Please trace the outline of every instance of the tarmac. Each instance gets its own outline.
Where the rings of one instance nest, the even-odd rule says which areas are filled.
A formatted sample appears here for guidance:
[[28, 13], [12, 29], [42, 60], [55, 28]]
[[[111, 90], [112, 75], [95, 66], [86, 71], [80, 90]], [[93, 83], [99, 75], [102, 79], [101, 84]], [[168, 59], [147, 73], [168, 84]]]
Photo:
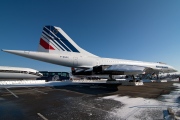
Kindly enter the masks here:
[[89, 120], [117, 120], [108, 114], [112, 112], [113, 108], [114, 109], [123, 107], [123, 103], [114, 100], [108, 99], [102, 99], [102, 97], [113, 95], [126, 96], [133, 97], [138, 97], [158, 99], [161, 95], [168, 94], [172, 91], [176, 89], [173, 85], [174, 82], [169, 82], [165, 83], [144, 83], [144, 86], [125, 86], [117, 85], [109, 88], [108, 86], [95, 86], [97, 87], [86, 85], [77, 85], [54, 87], [41, 87], [33, 88], [29, 87], [17, 88], [0, 88], [0, 119], [3, 120], [35, 120], [82, 120], [84, 119]]

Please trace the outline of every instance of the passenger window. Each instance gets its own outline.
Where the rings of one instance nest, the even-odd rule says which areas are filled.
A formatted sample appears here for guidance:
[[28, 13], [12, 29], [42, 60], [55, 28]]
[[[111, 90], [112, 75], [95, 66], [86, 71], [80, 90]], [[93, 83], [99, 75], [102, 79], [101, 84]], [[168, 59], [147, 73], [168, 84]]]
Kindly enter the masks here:
[[42, 73], [44, 77], [45, 76], [48, 76], [50, 74], [46, 73]]
[[66, 77], [69, 77], [69, 74], [66, 74]]
[[63, 73], [60, 75], [65, 76], [66, 76], [66, 73]]
[[51, 75], [55, 75], [55, 73], [51, 73]]

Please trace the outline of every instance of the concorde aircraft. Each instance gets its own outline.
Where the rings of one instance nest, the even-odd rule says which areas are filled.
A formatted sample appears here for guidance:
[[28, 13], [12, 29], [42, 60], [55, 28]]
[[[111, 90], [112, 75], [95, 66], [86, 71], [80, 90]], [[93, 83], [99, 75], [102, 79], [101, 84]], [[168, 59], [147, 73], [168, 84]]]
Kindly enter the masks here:
[[155, 63], [153, 62], [148, 62], [138, 61], [119, 59], [109, 58], [105, 58], [97, 56], [83, 49], [76, 44], [61, 28], [53, 26], [44, 26], [42, 32], [42, 34], [40, 40], [38, 52], [34, 51], [12, 50], [4, 50], [2, 51], [18, 55], [29, 58], [46, 62], [64, 66], [76, 68], [80, 69], [84, 71], [84, 73], [87, 71], [92, 71], [93, 74], [104, 74], [109, 75], [110, 79], [113, 79], [111, 75], [126, 75], [147, 74], [158, 74], [159, 72], [163, 73], [167, 73], [176, 72], [177, 70], [171, 66], [160, 62]]
[[5, 79], [32, 79], [40, 77], [44, 76], [40, 73], [39, 72], [39, 71], [29, 68], [16, 67], [0, 66], [0, 79], [4, 80]]

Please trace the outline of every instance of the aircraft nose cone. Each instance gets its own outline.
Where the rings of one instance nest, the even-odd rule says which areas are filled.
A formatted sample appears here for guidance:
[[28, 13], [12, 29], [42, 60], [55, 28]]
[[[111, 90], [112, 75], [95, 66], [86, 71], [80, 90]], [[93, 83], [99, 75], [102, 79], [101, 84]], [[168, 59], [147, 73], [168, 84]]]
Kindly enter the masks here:
[[178, 70], [172, 67], [171, 70], [173, 72], [178, 72]]

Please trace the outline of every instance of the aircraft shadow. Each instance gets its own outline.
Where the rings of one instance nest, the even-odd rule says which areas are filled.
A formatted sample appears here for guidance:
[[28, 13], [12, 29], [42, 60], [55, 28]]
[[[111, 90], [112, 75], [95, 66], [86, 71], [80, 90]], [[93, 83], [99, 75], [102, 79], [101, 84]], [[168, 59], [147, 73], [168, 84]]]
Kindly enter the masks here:
[[118, 86], [120, 85], [111, 85], [113, 84], [109, 85], [105, 84], [107, 85], [86, 85], [82, 84], [84, 85], [75, 85], [59, 86], [52, 87], [55, 89], [62, 89], [62, 90], [64, 89], [70, 91], [77, 92], [85, 94], [96, 95], [101, 95], [110, 94], [114, 92], [118, 91]]

